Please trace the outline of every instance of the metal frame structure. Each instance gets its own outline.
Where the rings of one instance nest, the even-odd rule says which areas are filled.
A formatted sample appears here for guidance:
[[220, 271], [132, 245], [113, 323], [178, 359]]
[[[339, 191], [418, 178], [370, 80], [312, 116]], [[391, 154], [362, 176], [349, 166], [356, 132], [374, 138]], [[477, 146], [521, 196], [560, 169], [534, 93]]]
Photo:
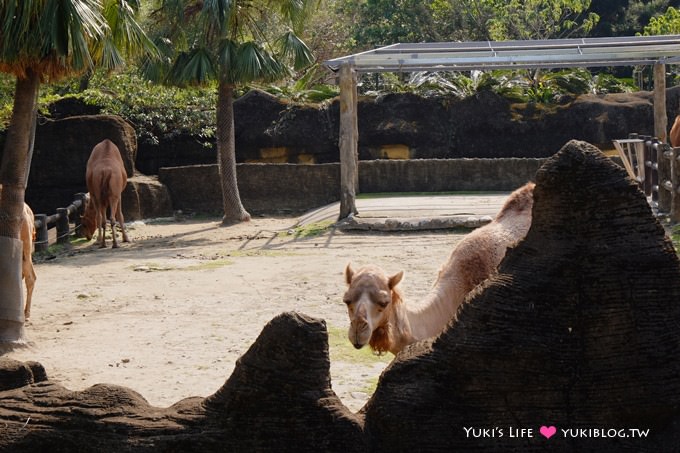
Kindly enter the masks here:
[[339, 220], [358, 213], [355, 204], [355, 196], [358, 189], [358, 154], [357, 85], [357, 73], [386, 72], [452, 71], [512, 69], [627, 66], [638, 65], [654, 65], [654, 135], [664, 143], [667, 139], [665, 64], [680, 63], [680, 35], [661, 36], [634, 36], [628, 37], [509, 41], [452, 42], [444, 43], [399, 43], [356, 54], [325, 61], [325, 65], [339, 76], [340, 94], [340, 132], [339, 141], [341, 170], [340, 209]]
[[459, 42], [443, 43], [399, 43], [352, 55], [330, 60], [323, 63], [336, 73], [343, 63], [348, 63], [358, 72], [462, 71], [504, 69], [592, 67], [668, 64], [680, 62], [680, 35], [663, 36], [643, 36], [608, 38], [588, 38], [547, 40]]

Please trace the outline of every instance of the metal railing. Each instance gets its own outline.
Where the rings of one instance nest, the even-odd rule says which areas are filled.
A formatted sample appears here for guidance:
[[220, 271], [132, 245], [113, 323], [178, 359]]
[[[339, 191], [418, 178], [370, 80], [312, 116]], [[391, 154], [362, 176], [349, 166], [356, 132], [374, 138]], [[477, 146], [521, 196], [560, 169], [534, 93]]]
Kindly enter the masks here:
[[[35, 225], [36, 237], [34, 244], [36, 253], [48, 250], [49, 245], [49, 230], [56, 227], [56, 244], [67, 244], [72, 234], [79, 232], [80, 226], [80, 217], [83, 213], [86, 194], [82, 193], [75, 194], [75, 199], [67, 208], [57, 208], [56, 213], [49, 216], [45, 214], [35, 214]], [[73, 223], [73, 228], [70, 227]]]
[[629, 176], [638, 182], [641, 188], [648, 198], [653, 209], [659, 214], [668, 214], [672, 223], [680, 223], [680, 148], [673, 148], [669, 145], [660, 141], [655, 137], [630, 134], [628, 139], [612, 140]]

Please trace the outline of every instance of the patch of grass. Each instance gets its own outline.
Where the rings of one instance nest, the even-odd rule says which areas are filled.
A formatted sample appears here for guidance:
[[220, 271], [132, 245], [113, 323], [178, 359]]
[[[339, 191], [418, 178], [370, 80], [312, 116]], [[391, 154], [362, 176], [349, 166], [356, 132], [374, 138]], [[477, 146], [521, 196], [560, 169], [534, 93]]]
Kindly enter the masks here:
[[368, 384], [364, 388], [359, 391], [361, 391], [369, 395], [371, 395], [375, 393], [379, 380], [379, 376], [377, 376], [367, 380], [366, 384]]
[[227, 252], [225, 256], [234, 257], [278, 257], [293, 256], [297, 255], [297, 253], [280, 250], [254, 249], [250, 249], [248, 250], [238, 250]]
[[395, 357], [389, 353], [382, 355], [377, 355], [373, 353], [371, 349], [367, 346], [359, 350], [355, 349], [348, 339], [346, 330], [344, 329], [328, 326], [329, 346], [331, 360], [336, 361], [334, 360], [353, 363], [365, 363], [369, 364], [378, 362], [389, 363]]
[[215, 269], [234, 264], [234, 262], [230, 260], [226, 259], [216, 259], [214, 260], [207, 260], [198, 264], [179, 269], [179, 270], [196, 271]]
[[680, 255], [680, 225], [677, 225], [672, 228], [671, 233], [671, 238], [677, 254]]
[[279, 233], [280, 236], [285, 236], [292, 235], [299, 238], [306, 238], [318, 236], [325, 233], [327, 231], [336, 223], [332, 220], [325, 220], [305, 225], [296, 227], [289, 231]]

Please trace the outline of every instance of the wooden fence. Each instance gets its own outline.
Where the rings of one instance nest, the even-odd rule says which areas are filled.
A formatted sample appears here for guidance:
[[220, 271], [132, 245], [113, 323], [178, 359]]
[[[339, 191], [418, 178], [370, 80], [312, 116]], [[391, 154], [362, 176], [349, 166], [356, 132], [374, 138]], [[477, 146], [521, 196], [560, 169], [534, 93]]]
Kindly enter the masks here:
[[[56, 227], [56, 244], [68, 244], [70, 236], [75, 232], [79, 231], [80, 223], [80, 217], [83, 213], [86, 194], [82, 193], [75, 194], [75, 199], [67, 208], [57, 208], [56, 213], [52, 215], [40, 214], [35, 214], [35, 224], [36, 238], [34, 242], [36, 252], [46, 251], [49, 246], [49, 230]], [[71, 230], [71, 224], [75, 225]]]
[[672, 223], [680, 223], [680, 147], [674, 148], [654, 137], [631, 134], [628, 139], [618, 140], [613, 141], [616, 148], [630, 177], [636, 180], [650, 201], [653, 208], [659, 213], [668, 214]]

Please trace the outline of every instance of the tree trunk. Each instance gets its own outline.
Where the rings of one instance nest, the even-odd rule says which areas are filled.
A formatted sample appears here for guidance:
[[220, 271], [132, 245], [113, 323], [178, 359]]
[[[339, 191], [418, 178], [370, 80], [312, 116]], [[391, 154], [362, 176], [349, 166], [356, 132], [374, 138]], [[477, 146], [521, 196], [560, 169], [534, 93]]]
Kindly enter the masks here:
[[21, 251], [20, 230], [23, 213], [24, 199], [30, 156], [34, 119], [40, 80], [39, 75], [29, 70], [26, 78], [17, 79], [12, 117], [7, 134], [0, 171], [0, 182], [2, 189], [0, 196], [0, 295], [0, 342], [16, 343], [22, 340], [24, 319], [23, 310], [23, 295], [21, 273]]
[[224, 215], [222, 221], [223, 226], [250, 220], [250, 215], [243, 206], [240, 197], [237, 182], [235, 150], [233, 99], [234, 85], [220, 81], [218, 88], [217, 119], [217, 142], [218, 162], [222, 194]]

